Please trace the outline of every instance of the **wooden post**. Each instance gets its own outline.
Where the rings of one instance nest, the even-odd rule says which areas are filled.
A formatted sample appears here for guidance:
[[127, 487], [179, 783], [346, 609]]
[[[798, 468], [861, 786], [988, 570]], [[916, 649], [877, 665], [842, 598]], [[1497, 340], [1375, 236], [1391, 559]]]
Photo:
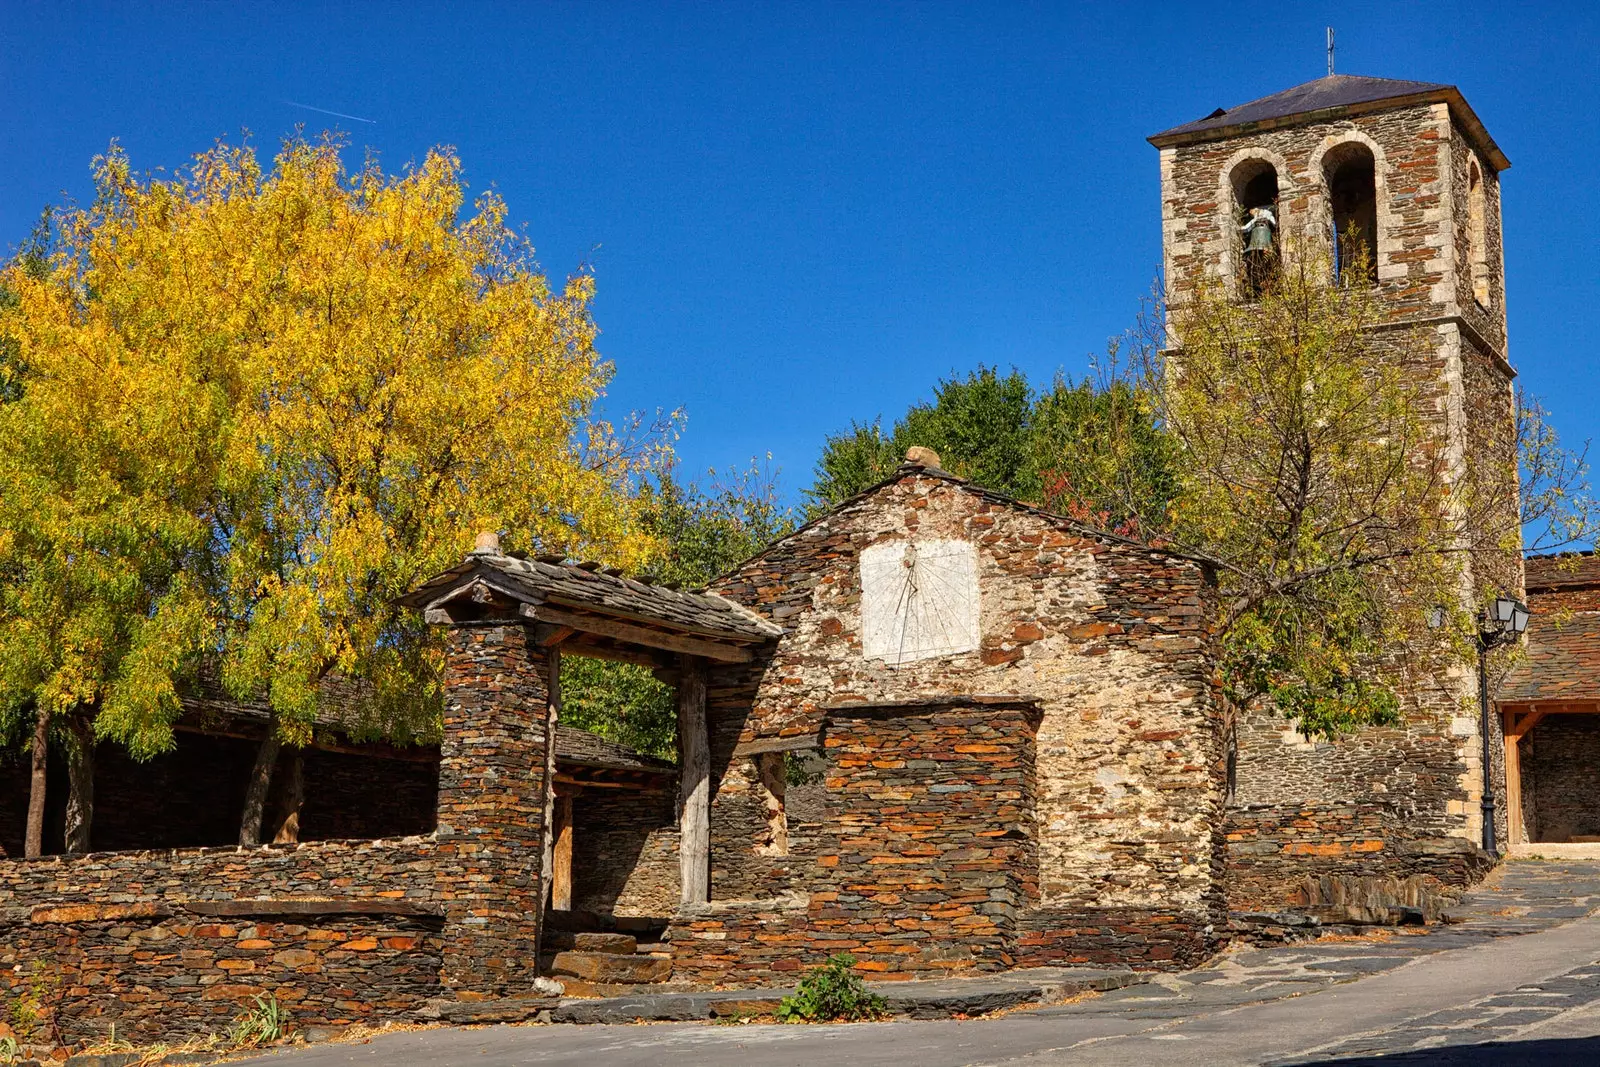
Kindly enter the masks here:
[[1519, 743], [1520, 735], [1517, 731], [1514, 712], [1503, 712], [1503, 733], [1505, 749], [1505, 782], [1508, 848], [1523, 841], [1523, 820], [1521, 791]]
[[572, 898], [573, 814], [573, 792], [566, 788], [556, 796], [555, 819], [555, 838], [553, 854], [551, 893], [551, 909], [558, 911], [571, 911], [573, 904]]
[[690, 904], [709, 902], [709, 780], [710, 762], [706, 715], [706, 685], [704, 663], [696, 657], [685, 655], [680, 658], [680, 675], [677, 694], [678, 743], [681, 773], [680, 855], [681, 903]]

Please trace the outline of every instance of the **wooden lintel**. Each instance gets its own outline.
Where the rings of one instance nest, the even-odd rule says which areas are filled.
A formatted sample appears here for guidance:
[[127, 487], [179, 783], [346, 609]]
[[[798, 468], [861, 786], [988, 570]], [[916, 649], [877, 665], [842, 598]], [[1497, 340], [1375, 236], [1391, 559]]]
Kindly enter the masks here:
[[556, 785], [567, 787], [575, 791], [592, 788], [607, 789], [629, 789], [641, 791], [656, 791], [660, 788], [644, 781], [614, 781], [585, 778], [581, 779], [559, 774], [555, 778]]
[[591, 615], [573, 612], [546, 604], [524, 604], [519, 608], [523, 615], [536, 621], [559, 626], [569, 626], [578, 631], [597, 635], [632, 644], [729, 663], [749, 663], [754, 657], [748, 648], [699, 637], [656, 629], [599, 615]]
[[821, 747], [818, 735], [813, 733], [792, 737], [760, 738], [737, 744], [733, 751], [734, 757], [776, 752], [784, 752], [808, 749], [816, 749]]
[[610, 661], [628, 663], [655, 669], [663, 662], [663, 653], [654, 650], [606, 645], [594, 641], [569, 638], [562, 645], [565, 654]]
[[576, 631], [570, 627], [541, 624], [535, 627], [534, 632], [535, 643], [543, 647], [552, 647], [562, 643]]

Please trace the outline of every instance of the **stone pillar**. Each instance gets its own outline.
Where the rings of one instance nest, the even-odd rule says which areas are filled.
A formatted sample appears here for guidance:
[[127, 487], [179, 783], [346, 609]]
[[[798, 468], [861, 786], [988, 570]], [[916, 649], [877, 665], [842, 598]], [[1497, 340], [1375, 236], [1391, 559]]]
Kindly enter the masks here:
[[445, 669], [445, 702], [436, 831], [441, 860], [437, 886], [447, 907], [443, 967], [443, 984], [459, 994], [506, 995], [529, 990], [535, 977], [546, 816], [547, 719], [550, 690], [547, 659], [518, 620], [448, 623]]

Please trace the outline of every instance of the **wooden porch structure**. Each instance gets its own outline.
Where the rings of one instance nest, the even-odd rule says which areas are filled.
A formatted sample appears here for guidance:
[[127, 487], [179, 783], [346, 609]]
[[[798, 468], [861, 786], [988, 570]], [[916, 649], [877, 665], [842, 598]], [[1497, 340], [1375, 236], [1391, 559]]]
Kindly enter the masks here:
[[[712, 665], [749, 663], [759, 648], [775, 641], [783, 631], [758, 615], [718, 595], [686, 591], [624, 577], [620, 571], [593, 563], [571, 563], [559, 556], [503, 555], [496, 535], [483, 535], [466, 561], [412, 591], [402, 602], [423, 610], [429, 622], [452, 622], [471, 616], [474, 604], [513, 602], [534, 647], [543, 651], [552, 681], [546, 727], [552, 737], [560, 715], [560, 659], [568, 654], [642, 665], [677, 688], [677, 723], [681, 904], [709, 901], [709, 848], [710, 757], [706, 715], [707, 671]], [[547, 908], [572, 907], [573, 796], [582, 789], [638, 788], [646, 767], [630, 775], [626, 768], [595, 769], [593, 773], [557, 773], [552, 745], [545, 813], [544, 865]]]

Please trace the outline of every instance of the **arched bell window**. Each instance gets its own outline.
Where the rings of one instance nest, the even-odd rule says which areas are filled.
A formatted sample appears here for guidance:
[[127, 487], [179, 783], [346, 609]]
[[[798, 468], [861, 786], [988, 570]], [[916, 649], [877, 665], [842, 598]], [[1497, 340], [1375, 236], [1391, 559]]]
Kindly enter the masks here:
[[1278, 267], [1280, 218], [1278, 205], [1279, 181], [1276, 169], [1266, 159], [1252, 158], [1241, 161], [1229, 175], [1234, 203], [1233, 220], [1241, 266], [1239, 281], [1240, 294], [1248, 300], [1258, 297], [1276, 275]]
[[1475, 158], [1469, 164], [1469, 188], [1468, 192], [1470, 265], [1474, 297], [1479, 305], [1488, 308], [1491, 302], [1489, 264], [1488, 266], [1486, 231], [1486, 196], [1481, 171]]
[[1323, 159], [1323, 175], [1328, 201], [1335, 276], [1343, 284], [1375, 284], [1377, 280], [1378, 227], [1375, 160], [1371, 149], [1361, 142], [1347, 142], [1330, 149]]

